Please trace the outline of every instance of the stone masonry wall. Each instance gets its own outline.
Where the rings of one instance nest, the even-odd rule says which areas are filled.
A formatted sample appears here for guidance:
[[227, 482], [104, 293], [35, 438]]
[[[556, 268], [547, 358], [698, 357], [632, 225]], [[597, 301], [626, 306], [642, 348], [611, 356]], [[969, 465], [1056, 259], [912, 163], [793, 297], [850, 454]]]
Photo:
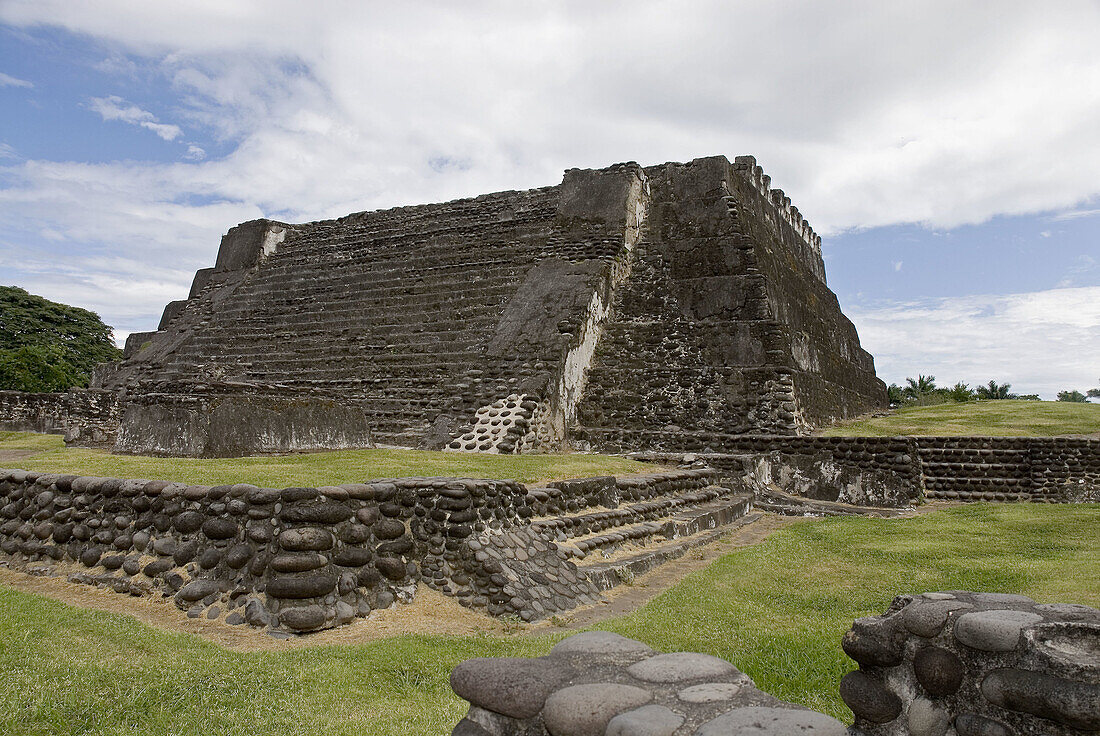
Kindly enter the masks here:
[[1073, 438], [896, 437], [890, 438], [859, 437], [709, 436], [651, 432], [645, 434], [623, 433], [601, 449], [627, 452], [631, 446], [657, 446], [662, 451], [634, 453], [638, 459], [673, 463], [686, 452], [729, 476], [742, 478], [760, 491], [772, 485], [785, 492], [813, 499], [876, 506], [907, 506], [927, 498], [970, 501], [1100, 502], [1100, 440]]
[[12, 391], [0, 391], [0, 429], [12, 431], [28, 431], [66, 435], [66, 442], [73, 444], [98, 446], [114, 444], [122, 411], [122, 402], [113, 392], [92, 390], [74, 390], [64, 393], [32, 393]]
[[851, 729], [829, 716], [781, 701], [758, 689], [750, 678], [730, 663], [712, 655], [688, 652], [659, 653], [641, 642], [603, 631], [582, 632], [557, 643], [544, 658], [471, 659], [456, 666], [450, 678], [453, 691], [471, 704], [467, 715], [453, 728], [453, 736], [890, 736], [1086, 736], [1100, 731], [1100, 610], [1076, 604], [1039, 604], [1025, 596], [954, 591], [899, 596], [883, 616], [857, 620], [842, 641], [843, 650], [860, 665], [839, 682], [840, 695], [857, 716]]
[[842, 679], [839, 692], [856, 716], [853, 736], [1054, 736], [1083, 736], [1100, 732], [1100, 611], [1085, 605], [1037, 603], [1026, 596], [952, 591], [898, 597], [883, 616], [858, 619], [843, 640], [844, 651], [861, 667]]
[[443, 478], [402, 478], [315, 488], [261, 488], [247, 484], [213, 486], [0, 470], [0, 548], [9, 564], [22, 569], [63, 566], [73, 580], [138, 595], [169, 595], [186, 614], [295, 632], [327, 628], [412, 597], [416, 584], [424, 584], [456, 598], [467, 607], [533, 620], [594, 601], [600, 591], [558, 547], [552, 534], [527, 522], [531, 517], [697, 490], [717, 476], [713, 470], [680, 470], [636, 476], [585, 479], [529, 488], [513, 481]]

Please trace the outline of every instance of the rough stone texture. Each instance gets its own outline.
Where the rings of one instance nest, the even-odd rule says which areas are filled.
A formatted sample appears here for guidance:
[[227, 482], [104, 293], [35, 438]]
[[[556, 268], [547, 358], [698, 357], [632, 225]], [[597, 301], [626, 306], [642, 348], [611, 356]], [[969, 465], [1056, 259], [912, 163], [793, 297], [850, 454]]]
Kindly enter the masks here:
[[[644, 644], [613, 634], [587, 631], [558, 643], [549, 657], [526, 660], [521, 672], [516, 660], [475, 660], [459, 665], [452, 677], [456, 692], [471, 703], [469, 714], [452, 731], [457, 736], [488, 733], [497, 736], [719, 736], [736, 735], [775, 736], [843, 736], [847, 728], [833, 718], [782, 702], [756, 688], [752, 681], [728, 662], [709, 655], [690, 653], [658, 654]], [[516, 685], [529, 684], [529, 690]], [[476, 687], [468, 686], [476, 678]]]
[[[678, 462], [684, 453], [692, 453], [694, 461], [718, 469], [728, 478], [740, 478], [761, 494], [773, 488], [801, 497], [859, 505], [900, 507], [915, 504], [926, 498], [965, 501], [1023, 501], [1053, 503], [1100, 501], [1100, 440], [1083, 438], [1020, 437], [1016, 438], [950, 437], [820, 437], [697, 435], [681, 432], [648, 432], [646, 441], [662, 451], [634, 453], [639, 459], [660, 462]], [[622, 431], [601, 447], [610, 451], [632, 452], [636, 436]]]
[[261, 220], [240, 224], [224, 236], [215, 266], [196, 273], [189, 298], [167, 305], [158, 330], [128, 342], [123, 363], [97, 370], [95, 386], [125, 392], [129, 400], [116, 447], [124, 451], [211, 455], [362, 445], [368, 441], [508, 453], [562, 445], [579, 425], [594, 437], [604, 431], [678, 427], [685, 431], [798, 433], [812, 425], [885, 405], [885, 388], [826, 283], [818, 236], [749, 156], [731, 162], [720, 156], [645, 168], [629, 162], [598, 170], [568, 170], [559, 186], [374, 212], [297, 225]]
[[[1078, 605], [1038, 604], [1024, 596], [951, 591], [898, 597], [884, 616], [859, 620], [845, 639], [845, 652], [855, 653], [861, 669], [844, 677], [840, 692], [857, 717], [852, 733], [864, 736], [942, 736], [953, 733], [964, 736], [1083, 736], [1100, 731], [1100, 610]], [[904, 657], [897, 658], [899, 636]]]
[[[749, 496], [710, 484], [718, 475], [710, 469], [683, 469], [641, 475], [559, 481], [542, 488], [528, 488], [516, 482], [455, 478], [399, 478], [330, 487], [270, 489], [241, 484], [212, 487], [155, 481], [70, 476], [0, 469], [0, 553], [17, 569], [73, 561], [91, 570], [74, 574], [74, 579], [135, 594], [172, 596], [188, 615], [218, 617], [243, 606], [247, 623], [299, 632], [331, 627], [410, 598], [418, 585], [426, 585], [488, 614], [532, 621], [596, 601], [618, 565], [624, 570], [646, 556], [661, 562], [683, 552], [678, 539], [687, 534], [705, 542], [707, 531], [739, 519], [748, 508]], [[626, 660], [651, 653], [610, 635], [596, 635], [573, 642]], [[580, 547], [596, 552], [638, 547], [638, 554], [616, 563], [587, 563]]]
[[97, 447], [114, 445], [122, 412], [122, 404], [116, 393], [111, 391], [75, 389], [64, 393], [31, 393], [12, 391], [0, 391], [0, 430], [13, 431], [29, 431], [64, 435], [68, 444]]

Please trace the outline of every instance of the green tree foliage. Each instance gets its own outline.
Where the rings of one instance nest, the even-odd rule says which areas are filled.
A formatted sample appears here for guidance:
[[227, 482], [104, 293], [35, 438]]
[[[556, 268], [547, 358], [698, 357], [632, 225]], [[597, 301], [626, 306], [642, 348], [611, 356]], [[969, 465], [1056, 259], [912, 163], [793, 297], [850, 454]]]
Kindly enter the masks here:
[[891, 383], [888, 387], [888, 401], [891, 406], [899, 406], [905, 402], [906, 398], [904, 391], [901, 386]]
[[992, 380], [985, 386], [980, 386], [976, 388], [977, 398], [989, 400], [1000, 400], [1014, 398], [1010, 392], [1011, 384], [1007, 383], [999, 385], [996, 381]]
[[953, 387], [944, 390], [946, 398], [957, 403], [963, 403], [971, 401], [975, 399], [975, 393], [966, 383], [959, 381]]
[[16, 287], [0, 287], [0, 390], [12, 390], [49, 392], [87, 386], [94, 366], [99, 363], [120, 360], [121, 354], [112, 341], [112, 331], [94, 312], [53, 302]]
[[905, 395], [911, 399], [918, 400], [932, 393], [936, 390], [935, 379], [933, 375], [926, 376], [922, 374], [918, 374], [917, 380], [910, 377], [906, 377], [907, 385], [904, 389]]
[[1064, 391], [1060, 391], [1057, 395], [1057, 401], [1082, 403], [1087, 402], [1087, 396], [1076, 390], [1066, 390]]

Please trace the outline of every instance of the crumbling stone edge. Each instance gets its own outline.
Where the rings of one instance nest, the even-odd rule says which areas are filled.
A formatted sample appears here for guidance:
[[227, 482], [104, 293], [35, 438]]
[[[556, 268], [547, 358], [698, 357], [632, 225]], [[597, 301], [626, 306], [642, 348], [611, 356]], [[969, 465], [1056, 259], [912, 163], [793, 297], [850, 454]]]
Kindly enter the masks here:
[[454, 691], [471, 704], [468, 713], [453, 730], [453, 736], [972, 736], [1086, 736], [1100, 732], [1100, 610], [1076, 604], [1041, 604], [1020, 595], [947, 591], [897, 597], [883, 616], [858, 619], [843, 640], [843, 650], [861, 666], [840, 681], [840, 695], [857, 716], [851, 728], [831, 717], [778, 699], [758, 689], [751, 678], [723, 659], [699, 652], [658, 653], [643, 643], [609, 632], [585, 632], [560, 641], [544, 658], [486, 658], [463, 661], [450, 676]]

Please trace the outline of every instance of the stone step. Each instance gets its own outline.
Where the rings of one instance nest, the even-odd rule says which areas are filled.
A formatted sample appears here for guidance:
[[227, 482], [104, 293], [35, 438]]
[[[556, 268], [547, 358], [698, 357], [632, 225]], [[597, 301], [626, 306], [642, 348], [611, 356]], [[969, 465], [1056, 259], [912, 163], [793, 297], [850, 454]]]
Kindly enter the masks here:
[[634, 555], [611, 561], [577, 565], [579, 569], [601, 590], [608, 590], [622, 584], [631, 582], [637, 577], [665, 563], [683, 556], [691, 550], [711, 543], [731, 531], [751, 524], [763, 517], [763, 513], [751, 512], [734, 519], [719, 528], [706, 529], [687, 536], [669, 540], [662, 544], [654, 545]]
[[625, 505], [618, 508], [608, 509], [534, 519], [531, 527], [547, 532], [557, 540], [565, 540], [587, 534], [591, 534], [637, 522], [650, 521], [667, 516], [675, 510], [684, 506], [713, 500], [727, 493], [726, 489], [714, 485], [703, 490], [679, 494], [673, 497], [642, 501]]
[[753, 503], [751, 494], [731, 494], [708, 502], [692, 504], [662, 518], [575, 537], [569, 537], [558, 546], [569, 556], [583, 559], [595, 552], [606, 554], [628, 545], [642, 545], [685, 537], [706, 530], [723, 526], [742, 516], [751, 508]]

